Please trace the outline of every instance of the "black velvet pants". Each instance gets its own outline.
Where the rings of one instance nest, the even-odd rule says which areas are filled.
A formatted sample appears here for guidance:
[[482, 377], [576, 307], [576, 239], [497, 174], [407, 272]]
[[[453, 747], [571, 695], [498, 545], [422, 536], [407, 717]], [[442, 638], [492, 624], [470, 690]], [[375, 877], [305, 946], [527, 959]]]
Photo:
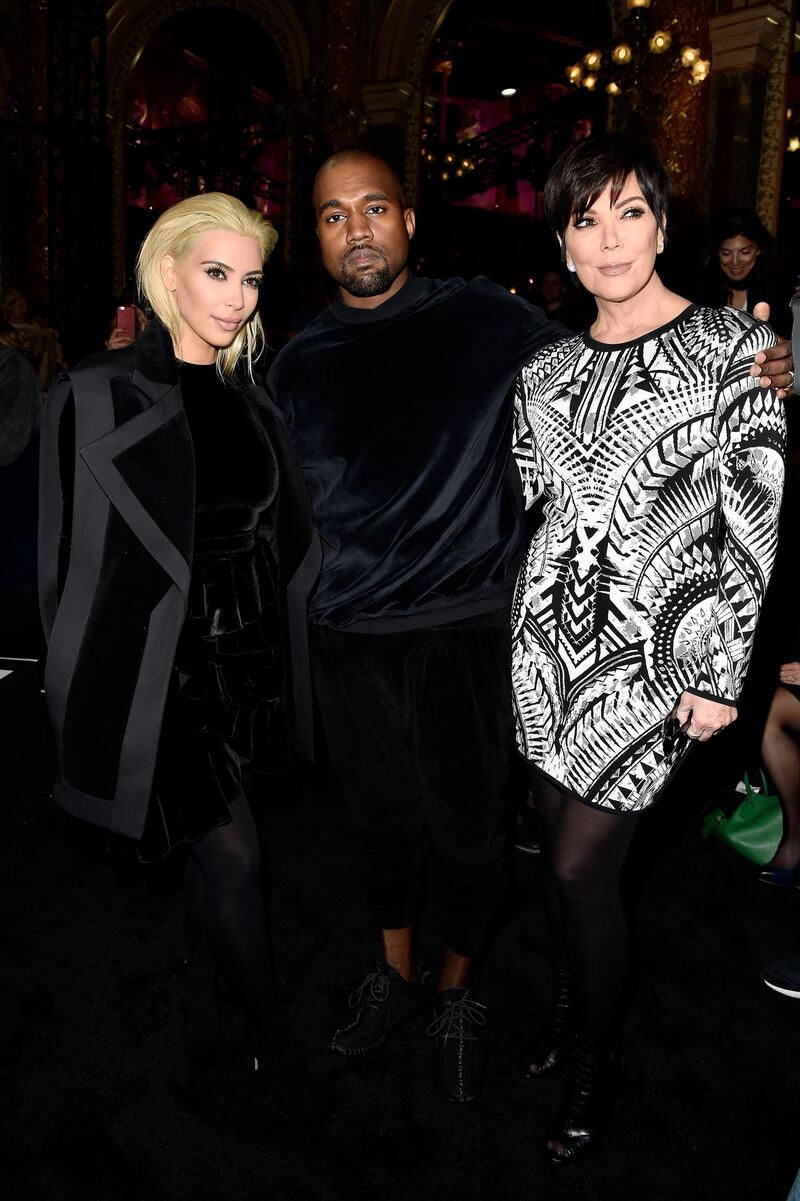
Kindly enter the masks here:
[[332, 764], [340, 780], [365, 855], [368, 902], [372, 921], [378, 929], [395, 929], [413, 925], [422, 895], [424, 838], [430, 847], [432, 884], [442, 913], [444, 944], [462, 955], [476, 955], [482, 947], [489, 918], [504, 894], [502, 789], [507, 776], [513, 728], [510, 671], [510, 626], [506, 610], [456, 623], [399, 633], [350, 633], [319, 626], [312, 629], [316, 689]]

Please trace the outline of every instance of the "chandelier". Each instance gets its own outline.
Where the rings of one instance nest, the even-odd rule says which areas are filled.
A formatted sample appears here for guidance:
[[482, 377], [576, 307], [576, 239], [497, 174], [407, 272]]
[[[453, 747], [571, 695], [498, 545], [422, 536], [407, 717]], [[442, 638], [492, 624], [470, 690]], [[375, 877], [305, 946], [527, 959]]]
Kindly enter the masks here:
[[643, 90], [645, 77], [657, 68], [659, 76], [687, 74], [689, 84], [700, 85], [710, 74], [710, 62], [702, 57], [700, 48], [682, 43], [678, 19], [673, 18], [660, 28], [654, 28], [651, 0], [627, 0], [628, 13], [620, 25], [619, 34], [602, 48], [589, 51], [583, 58], [566, 69], [567, 80], [576, 88], [582, 87], [590, 91], [602, 88], [612, 97], [623, 96], [635, 103]]

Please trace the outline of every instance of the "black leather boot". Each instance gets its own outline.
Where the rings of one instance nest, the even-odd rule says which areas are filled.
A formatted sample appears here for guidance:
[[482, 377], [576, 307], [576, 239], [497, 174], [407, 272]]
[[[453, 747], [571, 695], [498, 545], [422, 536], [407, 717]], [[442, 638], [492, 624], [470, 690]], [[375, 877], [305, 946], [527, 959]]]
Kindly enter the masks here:
[[610, 1108], [618, 1093], [622, 1078], [622, 1062], [617, 1050], [599, 1053], [577, 1046], [571, 1058], [564, 1097], [553, 1121], [546, 1131], [543, 1146], [544, 1153], [555, 1163], [566, 1163], [590, 1154], [596, 1147], [608, 1120]]
[[548, 1022], [537, 1042], [525, 1050], [519, 1063], [523, 1075], [535, 1079], [551, 1073], [568, 1060], [573, 1041], [574, 1011], [574, 996], [572, 978], [569, 973], [554, 973], [550, 979], [553, 995], [553, 1005]]

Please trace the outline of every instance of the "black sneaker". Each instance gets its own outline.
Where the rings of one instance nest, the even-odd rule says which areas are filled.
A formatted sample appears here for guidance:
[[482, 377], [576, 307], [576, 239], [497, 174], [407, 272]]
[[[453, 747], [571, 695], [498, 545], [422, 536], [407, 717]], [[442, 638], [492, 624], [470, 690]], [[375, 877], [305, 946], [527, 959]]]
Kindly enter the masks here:
[[452, 1101], [467, 1102], [474, 1100], [480, 1092], [485, 1074], [486, 1054], [483, 1031], [486, 1021], [486, 1007], [473, 999], [470, 988], [451, 988], [438, 994], [433, 1008], [433, 1019], [427, 1030], [428, 1035], [435, 1038], [436, 1043], [439, 1078], [447, 1098]]
[[378, 960], [375, 970], [367, 975], [363, 982], [349, 997], [348, 1004], [356, 1012], [352, 1022], [336, 1031], [329, 1046], [340, 1054], [351, 1056], [366, 1054], [377, 1049], [397, 1026], [423, 1010], [428, 1002], [428, 991], [426, 987], [427, 972], [421, 969], [416, 982], [408, 982], [387, 963]]
[[800, 956], [797, 956], [771, 962], [765, 970], [764, 981], [767, 986], [783, 995], [795, 998], [800, 998]]

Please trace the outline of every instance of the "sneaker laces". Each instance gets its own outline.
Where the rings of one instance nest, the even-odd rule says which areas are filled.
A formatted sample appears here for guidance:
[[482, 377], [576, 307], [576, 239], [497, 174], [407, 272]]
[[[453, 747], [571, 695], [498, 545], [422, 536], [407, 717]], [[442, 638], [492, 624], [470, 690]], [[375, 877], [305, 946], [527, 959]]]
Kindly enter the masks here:
[[427, 1035], [432, 1036], [442, 1035], [445, 1039], [453, 1035], [457, 1037], [464, 1037], [467, 1032], [466, 1028], [470, 1025], [477, 1026], [485, 1026], [487, 1021], [486, 1014], [486, 1006], [468, 997], [465, 997], [446, 1006], [441, 1014], [434, 1018], [427, 1029]]
[[348, 998], [348, 1005], [352, 1010], [371, 1003], [380, 1004], [389, 996], [390, 982], [388, 975], [379, 965], [375, 970], [367, 975], [362, 983]]

